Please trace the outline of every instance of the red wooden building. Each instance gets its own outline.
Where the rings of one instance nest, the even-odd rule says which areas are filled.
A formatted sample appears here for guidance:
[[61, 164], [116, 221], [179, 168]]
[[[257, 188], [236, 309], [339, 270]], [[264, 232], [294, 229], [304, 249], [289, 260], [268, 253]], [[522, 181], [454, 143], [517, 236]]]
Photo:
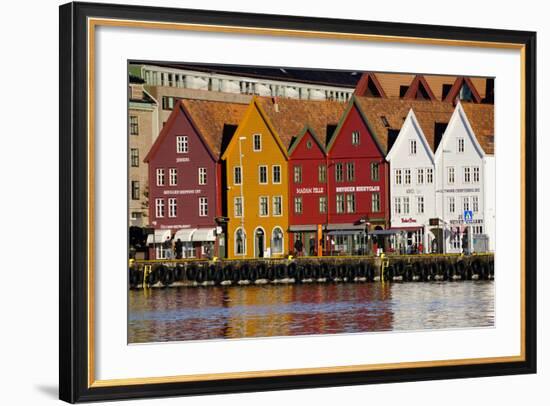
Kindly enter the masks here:
[[151, 148], [144, 161], [149, 164], [149, 224], [155, 230], [147, 239], [151, 258], [165, 258], [173, 256], [176, 243], [182, 242], [182, 258], [194, 258], [224, 256], [224, 251], [220, 252], [219, 243], [223, 230], [215, 220], [221, 215], [221, 168], [218, 162], [225, 124], [236, 123], [245, 106], [225, 103], [179, 100], [165, 125]]
[[327, 145], [328, 183], [328, 214], [327, 235], [325, 249], [330, 254], [357, 254], [366, 253], [368, 248], [377, 248], [377, 239], [368, 239], [368, 232], [381, 230], [387, 227], [389, 217], [388, 198], [388, 164], [385, 160], [385, 148], [374, 132], [361, 108], [357, 98], [353, 97], [337, 128]]
[[291, 145], [289, 149], [289, 202], [290, 206], [289, 217], [289, 231], [294, 237], [291, 241], [301, 241], [302, 249], [299, 255], [313, 256], [323, 254], [319, 244], [322, 240], [322, 232], [326, 228], [328, 211], [327, 190], [327, 166], [325, 148], [311, 127], [306, 127]]

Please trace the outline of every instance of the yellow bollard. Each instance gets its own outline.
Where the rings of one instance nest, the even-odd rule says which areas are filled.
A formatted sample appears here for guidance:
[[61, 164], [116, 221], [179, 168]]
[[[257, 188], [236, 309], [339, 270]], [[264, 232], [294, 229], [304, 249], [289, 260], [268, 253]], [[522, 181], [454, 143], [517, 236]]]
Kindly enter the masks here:
[[147, 279], [148, 274], [150, 274], [152, 269], [151, 265], [145, 265], [144, 268], [143, 278], [142, 287], [143, 289], [147, 289], [146, 279]]

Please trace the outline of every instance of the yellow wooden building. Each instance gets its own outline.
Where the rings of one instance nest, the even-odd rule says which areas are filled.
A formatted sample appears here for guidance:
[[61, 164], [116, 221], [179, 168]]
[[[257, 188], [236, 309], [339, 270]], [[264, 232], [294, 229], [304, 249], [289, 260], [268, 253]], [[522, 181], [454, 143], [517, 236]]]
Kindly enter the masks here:
[[289, 243], [287, 235], [288, 223], [288, 193], [287, 158], [286, 149], [258, 100], [253, 98], [223, 154], [221, 159], [224, 166], [226, 209], [229, 220], [227, 226], [227, 257], [233, 259], [266, 257], [279, 258], [289, 254]]

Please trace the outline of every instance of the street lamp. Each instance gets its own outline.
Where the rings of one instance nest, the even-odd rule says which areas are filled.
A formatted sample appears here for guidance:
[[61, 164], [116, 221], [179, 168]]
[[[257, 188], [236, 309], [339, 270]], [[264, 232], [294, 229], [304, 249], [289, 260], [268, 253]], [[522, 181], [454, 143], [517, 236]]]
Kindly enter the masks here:
[[[444, 200], [445, 188], [445, 184], [444, 180], [445, 176], [445, 155], [446, 153], [450, 153], [453, 151], [444, 149], [442, 151], [442, 165], [443, 169], [442, 184], [442, 189], [441, 193], [442, 197], [442, 219], [443, 223], [442, 236], [443, 254], [446, 254], [446, 239], [445, 234], [446, 230], [445, 213], [445, 205]], [[454, 180], [453, 178], [453, 182], [454, 184]], [[455, 176], [455, 174], [452, 175]]]
[[358, 220], [360, 224], [364, 224], [365, 227], [364, 232], [364, 240], [363, 245], [364, 249], [363, 254], [366, 254], [368, 249], [367, 243], [368, 235], [368, 228], [370, 225], [370, 221], [369, 223], [367, 217], [362, 217]]
[[246, 140], [246, 137], [241, 136], [239, 139], [239, 157], [240, 179], [240, 189], [241, 211], [241, 229], [243, 234], [244, 240], [244, 246], [241, 255], [244, 257], [246, 250], [247, 243], [246, 234], [244, 227], [244, 203], [243, 188], [244, 176], [242, 160], [243, 156], [242, 151], [242, 141]]

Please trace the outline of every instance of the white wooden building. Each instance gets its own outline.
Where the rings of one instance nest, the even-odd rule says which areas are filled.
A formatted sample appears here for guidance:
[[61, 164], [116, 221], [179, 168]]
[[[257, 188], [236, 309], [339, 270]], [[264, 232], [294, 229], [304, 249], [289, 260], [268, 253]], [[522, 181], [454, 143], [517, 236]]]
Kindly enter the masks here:
[[[474, 238], [486, 235], [485, 210], [484, 174], [486, 169], [485, 160], [485, 153], [477, 139], [462, 105], [458, 102], [435, 153], [436, 183], [436, 217], [443, 220], [441, 227], [444, 243], [441, 247], [445, 253], [471, 252]], [[438, 237], [439, 244], [442, 244], [440, 237]], [[471, 220], [465, 217], [469, 217], [471, 213]]]
[[433, 217], [436, 209], [435, 204], [435, 162], [433, 152], [412, 109], [407, 115], [398, 135], [386, 158], [390, 165], [391, 176], [390, 183], [391, 228], [399, 231], [395, 249], [401, 252], [432, 252], [432, 242], [435, 237], [429, 230], [429, 219]]

